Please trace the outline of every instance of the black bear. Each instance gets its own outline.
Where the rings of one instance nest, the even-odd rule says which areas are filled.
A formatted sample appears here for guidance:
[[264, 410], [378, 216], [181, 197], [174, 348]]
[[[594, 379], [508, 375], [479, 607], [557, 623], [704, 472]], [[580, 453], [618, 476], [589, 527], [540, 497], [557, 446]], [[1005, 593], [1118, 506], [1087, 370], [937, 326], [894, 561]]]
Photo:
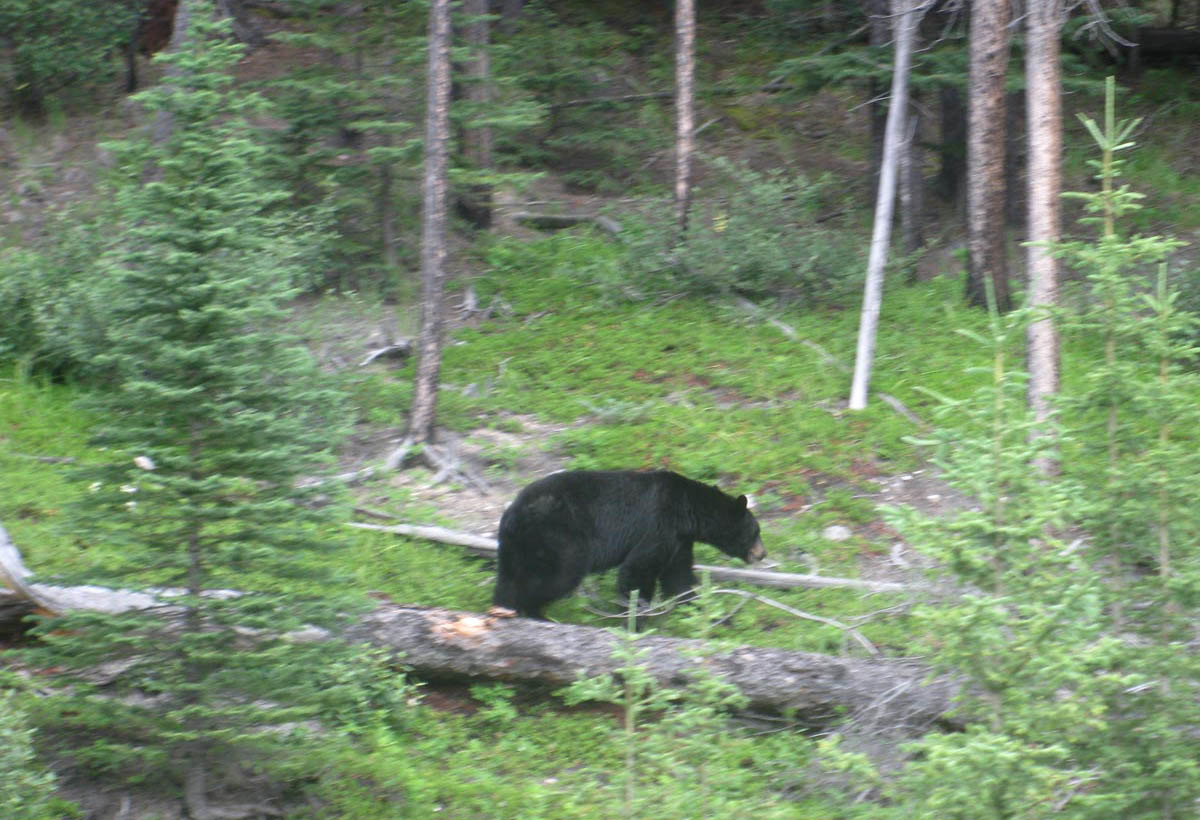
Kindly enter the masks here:
[[499, 532], [498, 574], [492, 606], [515, 611], [518, 615], [540, 618], [546, 605], [571, 593], [588, 573], [619, 567], [617, 590], [625, 601], [635, 589], [641, 602], [649, 603], [659, 583], [664, 597], [690, 592], [696, 580], [693, 571], [693, 544], [697, 541], [713, 545], [729, 555], [752, 563], [765, 557], [758, 524], [743, 495], [735, 499], [716, 488], [668, 471], [571, 471], [552, 474], [525, 487], [501, 517]]

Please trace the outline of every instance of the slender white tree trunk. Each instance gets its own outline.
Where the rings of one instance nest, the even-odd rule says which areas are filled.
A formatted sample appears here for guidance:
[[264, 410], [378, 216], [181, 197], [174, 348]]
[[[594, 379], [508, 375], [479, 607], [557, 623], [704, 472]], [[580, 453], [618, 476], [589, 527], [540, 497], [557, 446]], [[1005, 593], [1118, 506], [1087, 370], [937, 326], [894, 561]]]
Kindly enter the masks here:
[[[1064, 15], [1062, 0], [1029, 0], [1027, 15], [1026, 61], [1028, 134], [1028, 230], [1027, 263], [1030, 305], [1039, 313], [1027, 330], [1027, 350], [1029, 374], [1028, 401], [1037, 421], [1045, 421], [1051, 415], [1051, 399], [1059, 390], [1059, 334], [1049, 311], [1058, 302], [1058, 265], [1046, 243], [1057, 242], [1061, 238], [1062, 137], [1060, 39]], [[1045, 472], [1054, 468], [1047, 463], [1040, 465]]]
[[422, 285], [421, 324], [417, 350], [418, 359], [413, 402], [409, 422], [408, 438], [415, 442], [432, 442], [434, 438], [435, 409], [441, 361], [443, 280], [447, 253], [447, 210], [446, 206], [449, 126], [451, 17], [449, 0], [432, 0], [429, 25], [427, 113], [425, 134], [421, 268]]
[[892, 6], [895, 25], [895, 61], [875, 213], [875, 219], [870, 249], [849, 407], [855, 410], [865, 409], [882, 295], [884, 268], [886, 264], [897, 186], [898, 160], [907, 112], [908, 80], [920, 0], [893, 0]]
[[695, 5], [694, 0], [676, 0], [675, 11], [676, 45], [676, 96], [675, 105], [677, 126], [675, 160], [675, 201], [676, 221], [681, 235], [686, 231], [691, 194], [690, 185], [691, 158], [693, 150], [694, 114], [694, 69]]

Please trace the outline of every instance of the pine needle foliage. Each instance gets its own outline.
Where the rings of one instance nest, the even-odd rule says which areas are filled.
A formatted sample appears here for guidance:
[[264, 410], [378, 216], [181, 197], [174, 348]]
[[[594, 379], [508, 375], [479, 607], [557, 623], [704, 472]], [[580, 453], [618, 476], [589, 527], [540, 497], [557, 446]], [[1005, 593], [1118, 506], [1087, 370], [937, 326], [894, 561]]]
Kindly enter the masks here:
[[161, 87], [139, 96], [150, 112], [169, 112], [174, 124], [166, 140], [135, 139], [110, 146], [120, 161], [110, 192], [121, 230], [109, 238], [96, 283], [110, 311], [108, 349], [94, 357], [114, 382], [87, 400], [97, 419], [98, 463], [78, 474], [90, 486], [75, 519], [75, 532], [103, 558], [88, 580], [154, 590], [164, 602], [159, 612], [87, 613], [43, 624], [38, 661], [94, 681], [96, 664], [117, 670], [105, 683], [110, 698], [91, 697], [92, 686], [81, 681], [60, 708], [60, 727], [84, 733], [75, 759], [139, 778], [155, 771], [186, 779], [193, 798], [203, 799], [205, 780], [268, 745], [278, 748], [285, 733], [322, 708], [316, 673], [334, 650], [288, 638], [289, 630], [333, 622], [335, 602], [318, 597], [331, 540], [330, 508], [317, 497], [330, 489], [302, 479], [325, 469], [342, 425], [338, 394], [326, 385], [306, 348], [287, 332], [284, 308], [302, 279], [303, 252], [314, 226], [297, 225], [275, 208], [285, 195], [262, 181], [263, 150], [245, 117], [262, 107], [259, 97], [232, 89], [230, 71], [240, 54], [204, 4], [197, 4], [185, 48], [170, 58], [176, 68]]

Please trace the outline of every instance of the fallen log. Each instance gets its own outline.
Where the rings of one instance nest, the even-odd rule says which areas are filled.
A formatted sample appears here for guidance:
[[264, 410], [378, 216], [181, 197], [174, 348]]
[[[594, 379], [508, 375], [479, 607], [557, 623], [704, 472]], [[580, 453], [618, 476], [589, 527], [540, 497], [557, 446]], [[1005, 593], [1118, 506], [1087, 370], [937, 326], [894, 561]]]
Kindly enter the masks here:
[[[918, 662], [844, 658], [773, 648], [745, 646], [716, 650], [701, 640], [641, 635], [636, 644], [647, 650], [643, 662], [660, 686], [684, 688], [701, 668], [735, 685], [747, 697], [749, 711], [792, 715], [813, 726], [828, 726], [849, 717], [872, 726], [922, 731], [934, 724], [955, 725], [947, 715], [959, 686], [948, 679], [927, 680], [929, 670]], [[346, 637], [393, 652], [399, 663], [426, 679], [472, 680], [485, 679], [562, 687], [584, 676], [613, 675], [625, 662], [612, 657], [619, 637], [605, 629], [516, 618], [485, 616], [473, 613], [385, 604], [365, 616]]]
[[[738, 582], [774, 588], [848, 588], [870, 593], [897, 592], [912, 592], [911, 588], [903, 584], [892, 582], [880, 582], [805, 574], [786, 573], [757, 569], [751, 569], [697, 564], [694, 569], [698, 572], [708, 572], [714, 580], [724, 582]], [[349, 526], [360, 529], [386, 532], [466, 547], [478, 556], [495, 559], [497, 552], [497, 542], [493, 539], [434, 526], [400, 525], [377, 525], [350, 521]]]
[[[947, 717], [959, 685], [947, 678], [928, 680], [928, 668], [914, 661], [847, 658], [756, 646], [716, 649], [700, 640], [644, 635], [637, 637], [648, 670], [663, 687], [683, 688], [702, 668], [734, 685], [747, 697], [749, 711], [792, 715], [813, 726], [827, 726], [851, 718], [861, 725], [920, 732], [934, 724], [956, 726], [955, 718]], [[492, 680], [561, 687], [583, 676], [613, 675], [625, 662], [612, 657], [619, 637], [607, 629], [384, 603], [350, 626], [339, 638], [382, 648], [417, 677], [436, 680]], [[131, 592], [94, 586], [63, 588], [31, 583], [16, 548], [0, 528], [0, 574], [17, 589], [0, 592], [0, 619], [9, 625], [33, 611], [54, 615], [73, 610], [119, 612], [142, 609], [160, 618], [179, 614], [168, 602], [173, 591]], [[288, 635], [293, 640], [331, 640], [335, 637], [324, 630], [310, 629]], [[238, 592], [221, 590], [210, 594], [230, 595]]]

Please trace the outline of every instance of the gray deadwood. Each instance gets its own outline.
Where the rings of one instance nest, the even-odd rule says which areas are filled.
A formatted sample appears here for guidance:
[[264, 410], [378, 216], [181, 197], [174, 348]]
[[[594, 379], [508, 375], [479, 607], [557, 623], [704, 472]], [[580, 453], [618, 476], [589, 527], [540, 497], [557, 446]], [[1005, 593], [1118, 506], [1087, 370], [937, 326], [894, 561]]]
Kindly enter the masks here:
[[[1027, 262], [1030, 304], [1038, 313], [1026, 332], [1029, 376], [1028, 400], [1036, 419], [1041, 423], [1050, 417], [1052, 398], [1059, 390], [1059, 343], [1057, 330], [1049, 312], [1058, 302], [1058, 264], [1047, 245], [1061, 238], [1062, 140], [1062, 122], [1060, 38], [1065, 15], [1061, 0], [1029, 0], [1026, 22], [1026, 51], [1028, 142], [1028, 235]], [[1048, 461], [1038, 465], [1045, 471], [1054, 469]]]
[[997, 310], [1011, 310], [1006, 251], [1005, 193], [1006, 189], [1006, 77], [1010, 48], [1010, 0], [975, 0], [971, 6], [969, 41], [967, 159], [966, 189], [967, 193], [968, 272], [965, 296], [970, 304], [986, 308], [988, 303], [987, 284], [992, 283]]
[[450, 54], [451, 26], [450, 0], [433, 0], [430, 8], [428, 48], [426, 123], [425, 131], [421, 267], [422, 288], [420, 333], [417, 348], [418, 362], [408, 432], [409, 440], [425, 443], [434, 441], [435, 410], [440, 371], [443, 321], [442, 300], [447, 251], [447, 178], [450, 93], [451, 89]]
[[694, 148], [694, 75], [695, 8], [694, 0], [675, 0], [675, 36], [676, 92], [675, 96], [676, 126], [674, 201], [677, 224], [681, 234], [686, 231], [691, 194], [691, 159]]
[[[748, 700], [748, 710], [777, 714], [790, 713], [813, 725], [832, 725], [850, 716], [870, 724], [923, 729], [937, 722], [952, 723], [947, 716], [959, 687], [948, 679], [928, 680], [928, 667], [907, 661], [845, 658], [747, 645], [713, 651], [704, 641], [648, 635], [638, 638], [638, 645], [649, 650], [643, 659], [651, 675], [664, 687], [685, 687], [701, 668], [735, 685]], [[515, 681], [560, 687], [581, 678], [615, 674], [624, 662], [613, 657], [617, 639], [610, 630], [517, 618], [502, 618], [472, 613], [384, 604], [365, 616], [346, 637], [394, 652], [398, 661], [421, 677], [439, 679]]]
[[872, 235], [849, 404], [851, 410], [865, 410], [882, 295], [884, 269], [886, 264], [896, 197], [899, 157], [904, 137], [906, 114], [908, 106], [908, 81], [918, 16], [925, 4], [919, 0], [893, 0], [893, 17], [895, 25], [895, 60]]

